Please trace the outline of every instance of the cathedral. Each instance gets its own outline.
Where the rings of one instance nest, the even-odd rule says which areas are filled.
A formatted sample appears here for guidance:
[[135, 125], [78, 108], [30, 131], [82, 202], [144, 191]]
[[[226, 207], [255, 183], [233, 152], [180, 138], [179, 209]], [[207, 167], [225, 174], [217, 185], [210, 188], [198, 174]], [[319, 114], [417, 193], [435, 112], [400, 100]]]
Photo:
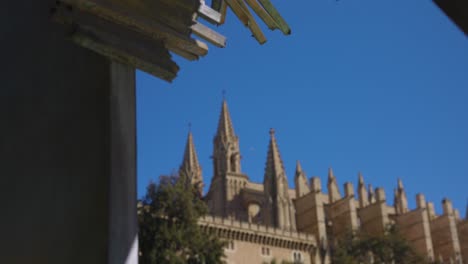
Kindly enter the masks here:
[[394, 201], [390, 206], [383, 188], [376, 188], [365, 184], [363, 177], [359, 172], [356, 191], [350, 182], [344, 183], [344, 194], [340, 193], [337, 180], [330, 167], [325, 189], [322, 188], [321, 178], [315, 177], [308, 179], [298, 161], [294, 177], [295, 188], [289, 188], [285, 170], [273, 129], [269, 131], [270, 137], [266, 161], [263, 183], [251, 182], [248, 175], [242, 172], [239, 139], [235, 132], [226, 101], [223, 99], [217, 130], [213, 142], [213, 176], [207, 193], [203, 195], [203, 178], [191, 132], [189, 133], [182, 163], [179, 170], [180, 174], [190, 178], [191, 183], [195, 185], [208, 206], [210, 214], [199, 220], [202, 229], [216, 233], [228, 242], [225, 250], [226, 262], [232, 264], [269, 263], [273, 260], [307, 264], [312, 263], [331, 263], [329, 245], [338, 237], [350, 231], [361, 231], [372, 234], [384, 234], [388, 225], [395, 224], [415, 251], [428, 260], [436, 260], [442, 263], [468, 263], [468, 215], [463, 219], [447, 198], [442, 201], [443, 214], [439, 215], [435, 213], [434, 204], [426, 201], [423, 193], [416, 196], [416, 208], [410, 210], [402, 181], [398, 180], [394, 193]]

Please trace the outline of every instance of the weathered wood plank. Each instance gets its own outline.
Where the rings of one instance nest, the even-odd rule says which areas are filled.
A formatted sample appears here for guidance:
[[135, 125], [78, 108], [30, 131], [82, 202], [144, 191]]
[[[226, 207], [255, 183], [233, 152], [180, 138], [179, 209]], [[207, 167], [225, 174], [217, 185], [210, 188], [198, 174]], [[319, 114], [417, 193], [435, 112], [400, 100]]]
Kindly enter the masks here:
[[224, 48], [226, 45], [226, 37], [225, 37], [217, 32], [206, 26], [198, 22], [195, 23], [195, 24], [191, 26], [193, 33], [209, 42], [218, 47]]
[[257, 1], [258, 0], [246, 0], [247, 3], [252, 9], [264, 22], [268, 27], [268, 28], [272, 30], [280, 28], [278, 26], [271, 16], [266, 11]]
[[228, 0], [228, 3], [231, 7], [230, 2], [236, 2], [240, 8], [247, 18], [248, 21], [247, 26], [250, 30], [252, 33], [254, 37], [260, 44], [264, 44], [266, 42], [266, 38], [260, 28], [256, 22], [254, 17], [252, 15], [247, 6], [244, 2], [243, 0]]
[[212, 2], [211, 7], [215, 10], [220, 13], [221, 17], [221, 19], [219, 25], [221, 25], [225, 23], [225, 21], [227, 13], [227, 4], [225, 0], [212, 0]]
[[286, 22], [279, 13], [269, 0], [258, 0], [263, 7], [275, 21], [279, 28], [283, 33], [283, 34], [287, 35], [291, 34], [291, 30]]
[[193, 61], [200, 59], [198, 58], [200, 57], [196, 55], [191, 53], [184, 50], [180, 50], [174, 47], [174, 48], [171, 49], [171, 52], [180, 56], [188, 60]]
[[199, 15], [207, 21], [213, 24], [218, 25], [221, 23], [221, 14], [215, 10], [204, 4], [201, 4], [198, 10]]
[[169, 3], [167, 4], [172, 4], [178, 7], [186, 10], [193, 13], [194, 11], [195, 13], [200, 4], [200, 2], [196, 0], [190, 1], [171, 0], [157, 0], [160, 2]]
[[146, 72], [169, 82], [171, 82], [177, 75], [158, 65], [151, 64], [134, 56], [125, 53], [119, 50], [108, 43], [102, 43], [101, 41], [97, 40], [85, 33], [77, 31], [72, 35], [72, 40], [79, 45], [82, 46], [111, 59], [124, 64], [131, 65]]
[[245, 26], [247, 26], [249, 24], [249, 20], [247, 16], [242, 8], [237, 1], [233, 0], [225, 0], [227, 4], [232, 10], [233, 12], [243, 24]]
[[117, 61], [131, 65], [168, 81], [176, 77], [179, 68], [176, 63], [171, 60], [171, 56], [165, 48], [163, 41], [156, 41], [151, 38], [111, 22], [88, 13], [77, 10], [70, 11], [65, 8], [58, 8], [52, 18], [64, 24], [74, 25], [74, 30], [72, 35], [72, 39], [79, 44], [101, 54]]
[[206, 55], [208, 51], [208, 47], [205, 43], [193, 39], [165, 26], [158, 22], [132, 13], [116, 5], [112, 5], [109, 0], [61, 0], [86, 12], [89, 12], [118, 24], [126, 26], [132, 29], [155, 39], [163, 40], [165, 43], [167, 48], [171, 49], [174, 47], [179, 50], [184, 50], [190, 53], [200, 56]]

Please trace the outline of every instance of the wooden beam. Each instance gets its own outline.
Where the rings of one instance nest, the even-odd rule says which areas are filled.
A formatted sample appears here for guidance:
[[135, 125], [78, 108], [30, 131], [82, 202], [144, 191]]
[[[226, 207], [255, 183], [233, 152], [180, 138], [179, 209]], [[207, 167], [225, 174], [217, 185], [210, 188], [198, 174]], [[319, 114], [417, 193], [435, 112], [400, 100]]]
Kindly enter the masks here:
[[[237, 2], [239, 6], [247, 17], [248, 21], [247, 27], [249, 28], [252, 33], [254, 37], [260, 44], [264, 44], [266, 42], [266, 38], [258, 25], [255, 20], [246, 4], [245, 5], [244, 0], [233, 0], [231, 1], [236, 2]], [[228, 0], [228, 5], [229, 3], [231, 0]]]
[[73, 41], [82, 46], [88, 48], [109, 58], [135, 67], [168, 81], [170, 81], [175, 78], [179, 68], [176, 63], [171, 60], [171, 56], [165, 47], [162, 41], [158, 41], [141, 34], [88, 13], [77, 10], [73, 10], [73, 12], [66, 8], [58, 8], [53, 15], [53, 19], [67, 25], [73, 25], [73, 32], [71, 37]]
[[171, 52], [180, 56], [188, 60], [193, 61], [200, 59], [198, 58], [200, 57], [196, 55], [188, 52], [184, 50], [180, 50], [176, 48], [172, 48], [174, 49], [171, 49]]
[[264, 22], [268, 27], [268, 28], [272, 30], [280, 28], [278, 26], [271, 16], [266, 11], [257, 1], [258, 0], [246, 0], [247, 3], [252, 9]]
[[207, 21], [213, 24], [218, 25], [221, 23], [221, 14], [215, 10], [204, 4], [201, 4], [198, 10], [199, 15]]
[[227, 4], [225, 0], [212, 0], [212, 2], [211, 7], [215, 10], [220, 13], [221, 17], [221, 19], [219, 25], [221, 25], [225, 23], [225, 19], [227, 14]]
[[287, 35], [291, 34], [291, 30], [286, 22], [279, 13], [269, 0], [259, 0], [260, 3], [263, 7], [275, 21], [279, 28], [283, 33], [283, 34]]
[[77, 31], [71, 37], [74, 42], [81, 46], [89, 49], [104, 56], [121, 63], [134, 66], [135, 67], [150, 74], [160, 78], [166, 81], [170, 82], [178, 75], [174, 72], [170, 72], [165, 68], [158, 65], [147, 63], [147, 62], [129, 54], [123, 52], [112, 46], [107, 43], [102, 42], [85, 33]]
[[198, 22], [194, 22], [196, 23], [191, 26], [193, 33], [209, 42], [218, 47], [224, 48], [226, 45], [226, 38], [222, 35], [208, 27]]
[[207, 54], [208, 50], [208, 46], [204, 43], [200, 41], [192, 39], [188, 36], [186, 36], [154, 20], [131, 13], [120, 6], [114, 5], [113, 6], [109, 0], [62, 0], [62, 1], [82, 10], [98, 16], [113, 22], [127, 27], [158, 40], [163, 40], [168, 48], [171, 49], [184, 50], [198, 56], [203, 56]]
[[244, 26], [248, 26], [249, 22], [249, 20], [243, 9], [236, 0], [225, 0], [226, 2], [232, 10], [233, 12], [239, 19], [244, 25]]

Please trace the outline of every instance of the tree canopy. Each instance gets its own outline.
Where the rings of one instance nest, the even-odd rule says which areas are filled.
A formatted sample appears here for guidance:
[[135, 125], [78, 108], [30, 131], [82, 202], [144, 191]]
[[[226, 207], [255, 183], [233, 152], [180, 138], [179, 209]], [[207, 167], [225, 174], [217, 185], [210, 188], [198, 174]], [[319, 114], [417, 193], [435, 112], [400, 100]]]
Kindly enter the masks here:
[[185, 182], [185, 177], [170, 176], [161, 176], [159, 184], [152, 182], [147, 186], [147, 190], [145, 195], [139, 202], [138, 218], [139, 226], [139, 240], [140, 252], [139, 260], [141, 264], [164, 263], [171, 263], [175, 264], [184, 263], [222, 263], [225, 243], [221, 241], [214, 235], [201, 230], [198, 224], [198, 219], [207, 213], [207, 207], [198, 194], [195, 187]]
[[424, 259], [416, 253], [406, 240], [399, 234], [395, 226], [390, 226], [385, 235], [371, 235], [361, 232], [354, 233], [350, 232], [338, 239], [337, 245], [333, 247], [332, 254], [332, 263], [339, 264], [377, 263], [397, 263], [401, 264], [426, 263]]

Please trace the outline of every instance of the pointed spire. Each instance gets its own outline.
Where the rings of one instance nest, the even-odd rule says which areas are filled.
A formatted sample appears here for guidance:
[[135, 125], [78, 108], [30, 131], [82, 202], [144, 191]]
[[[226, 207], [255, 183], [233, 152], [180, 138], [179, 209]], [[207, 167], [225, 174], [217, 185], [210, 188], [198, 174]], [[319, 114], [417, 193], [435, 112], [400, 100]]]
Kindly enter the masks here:
[[214, 169], [214, 177], [224, 177], [228, 173], [241, 173], [241, 158], [238, 138], [235, 133], [233, 127], [226, 100], [223, 99], [222, 104], [221, 111], [219, 119], [218, 126], [216, 134], [214, 138], [213, 151], [213, 156], [212, 154]]
[[298, 159], [296, 165], [295, 180], [296, 198], [298, 198], [310, 192], [310, 189], [307, 183], [307, 178], [304, 172], [303, 171], [300, 163]]
[[183, 160], [179, 170], [180, 177], [187, 177], [186, 179], [192, 184], [197, 184], [201, 193], [203, 183], [201, 167], [199, 163], [193, 140], [193, 136], [190, 130], [188, 134]]
[[375, 203], [376, 199], [375, 197], [375, 193], [372, 185], [370, 183], [368, 186], [368, 199], [370, 204], [371, 204]]
[[328, 188], [329, 202], [332, 203], [340, 199], [341, 199], [341, 195], [339, 191], [338, 185], [336, 181], [336, 179], [333, 172], [333, 169], [330, 167], [328, 171]]
[[359, 186], [364, 186], [364, 179], [362, 174], [359, 170], [358, 175], [358, 182]]
[[359, 172], [358, 175], [358, 189], [359, 203], [360, 209], [369, 205], [369, 199], [367, 190], [365, 185], [363, 176], [361, 172]]
[[265, 215], [265, 222], [281, 229], [292, 230], [296, 230], [295, 219], [295, 213], [292, 201], [290, 198], [289, 193], [288, 181], [286, 175], [283, 163], [276, 140], [274, 129], [270, 129], [270, 139], [265, 170], [264, 181], [264, 192], [269, 202]]
[[303, 171], [299, 160], [297, 160], [296, 163], [296, 177], [299, 175], [303, 175], [304, 173]]
[[329, 167], [328, 172], [328, 180], [331, 181], [335, 181], [336, 179], [334, 175], [332, 167]]
[[223, 99], [220, 117], [219, 119], [217, 133], [216, 132], [216, 137], [220, 137], [225, 139], [229, 139], [236, 136], [235, 135], [234, 130], [229, 112], [226, 100], [224, 99]]
[[396, 201], [395, 207], [397, 211], [397, 213], [402, 214], [408, 212], [408, 203], [407, 198], [403, 185], [402, 181], [399, 177], [398, 179], [397, 184], [397, 189], [395, 192], [395, 203]]
[[402, 181], [399, 177], [398, 180], [398, 188], [399, 190], [403, 190], [404, 189]]
[[276, 141], [275, 134], [275, 130], [271, 127], [269, 131], [270, 136], [270, 140], [268, 149], [267, 158], [267, 162], [266, 167], [265, 176], [267, 176], [268, 172], [272, 172], [274, 176], [282, 175], [286, 175], [284, 173], [284, 167], [283, 162], [281, 158], [278, 146]]

